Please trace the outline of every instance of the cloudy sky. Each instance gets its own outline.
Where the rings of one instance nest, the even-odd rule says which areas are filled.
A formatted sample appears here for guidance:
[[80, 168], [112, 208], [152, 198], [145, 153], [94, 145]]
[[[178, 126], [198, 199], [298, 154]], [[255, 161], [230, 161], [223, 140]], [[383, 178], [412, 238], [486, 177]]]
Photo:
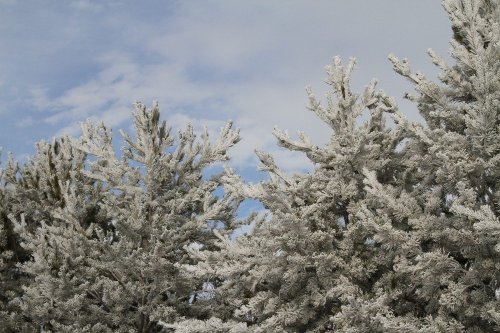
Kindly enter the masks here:
[[254, 171], [257, 165], [253, 150], [257, 148], [274, 153], [281, 166], [291, 172], [308, 168], [305, 159], [277, 148], [271, 131], [275, 125], [292, 133], [303, 129], [316, 143], [326, 142], [331, 132], [307, 109], [305, 87], [311, 85], [317, 96], [326, 93], [324, 68], [336, 54], [346, 60], [353, 55], [359, 62], [352, 83], [357, 90], [374, 78], [378, 78], [380, 87], [398, 99], [402, 108], [411, 119], [418, 119], [414, 106], [400, 99], [404, 92], [412, 88], [392, 71], [387, 55], [392, 52], [401, 58], [409, 58], [413, 68], [433, 76], [437, 74], [425, 52], [430, 46], [445, 57], [451, 33], [446, 14], [437, 0], [217, 0], [144, 0], [78, 0], [0, 0], [0, 146], [20, 159], [33, 152], [33, 142], [64, 134], [79, 135], [79, 123], [88, 118], [103, 121], [114, 128], [129, 130], [131, 105], [137, 100], [151, 106], [153, 100], [159, 101], [163, 117], [175, 128], [181, 128], [190, 121], [199, 128], [205, 123], [214, 133], [230, 118], [240, 128], [243, 140], [232, 152], [232, 165], [248, 179], [258, 177]]

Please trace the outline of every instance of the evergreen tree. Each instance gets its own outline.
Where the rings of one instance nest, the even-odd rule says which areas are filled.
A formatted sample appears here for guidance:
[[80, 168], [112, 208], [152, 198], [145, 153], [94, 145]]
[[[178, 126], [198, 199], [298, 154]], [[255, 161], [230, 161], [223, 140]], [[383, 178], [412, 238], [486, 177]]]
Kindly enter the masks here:
[[[196, 274], [216, 275], [224, 282], [217, 290], [217, 300], [228, 305], [225, 312], [219, 313], [222, 320], [233, 320], [235, 325], [247, 324], [251, 332], [325, 332], [334, 329], [333, 316], [342, 310], [343, 305], [369, 291], [380, 274], [391, 263], [376, 250], [364, 225], [357, 222], [355, 216], [365, 195], [363, 169], [377, 170], [383, 182], [391, 183], [399, 165], [396, 148], [402, 139], [400, 128], [391, 129], [385, 125], [385, 114], [393, 115], [397, 113], [394, 101], [377, 88], [374, 80], [360, 95], [351, 91], [349, 81], [355, 63], [352, 59], [346, 68], [342, 66], [339, 58], [335, 58], [333, 66], [327, 68], [328, 74], [327, 82], [331, 89], [324, 108], [309, 90], [310, 107], [332, 130], [331, 140], [323, 147], [313, 145], [304, 133], [299, 133], [300, 141], [291, 140], [287, 134], [276, 129], [275, 134], [281, 147], [305, 153], [314, 165], [314, 171], [307, 174], [287, 175], [278, 168], [270, 155], [258, 152], [263, 170], [269, 173], [271, 179], [256, 186], [242, 184], [235, 174], [227, 176], [228, 190], [242, 196], [260, 200], [271, 213], [271, 220], [259, 219], [250, 236], [231, 241], [220, 236], [221, 251], [194, 250], [192, 254], [203, 259]], [[368, 119], [363, 122], [362, 114], [368, 112]]]
[[[498, 181], [499, 177], [500, 83], [499, 23], [500, 11], [498, 1], [447, 0], [442, 3], [450, 15], [454, 33], [451, 54], [457, 63], [450, 67], [430, 49], [431, 59], [442, 71], [440, 79], [444, 85], [435, 84], [419, 73], [413, 74], [406, 60], [400, 62], [391, 56], [396, 71], [414, 83], [418, 96], [407, 96], [417, 104], [425, 124], [411, 123], [403, 117], [392, 100], [369, 88], [360, 96], [351, 93], [348, 86], [351, 64], [345, 70], [336, 62], [327, 80], [336, 98], [328, 97], [326, 109], [311, 97], [311, 109], [333, 129], [332, 140], [320, 149], [299, 133], [301, 141], [291, 141], [286, 134], [276, 131], [279, 144], [288, 149], [305, 152], [316, 168], [310, 174], [289, 176], [279, 170], [269, 155], [258, 153], [264, 168], [272, 177], [258, 186], [245, 186], [233, 176], [233, 191], [243, 196], [259, 199], [272, 213], [270, 221], [257, 223], [251, 235], [232, 242], [221, 237], [221, 252], [193, 251], [193, 255], [203, 259], [197, 274], [217, 275], [225, 282], [217, 291], [217, 297], [229, 310], [219, 314], [222, 320], [247, 323], [251, 332], [492, 332], [500, 330], [500, 234]], [[371, 113], [369, 120], [358, 128], [355, 120], [366, 107]], [[395, 122], [394, 128], [387, 130], [381, 117], [387, 111]]]
[[[74, 192], [82, 199], [79, 203], [78, 210], [74, 212], [76, 218], [80, 223], [80, 227], [87, 225], [92, 221], [97, 224], [106, 225], [106, 219], [97, 203], [102, 199], [102, 192], [93, 180], [86, 178], [83, 173], [83, 167], [86, 157], [83, 153], [72, 148], [68, 138], [56, 139], [52, 143], [40, 142], [36, 144], [36, 153], [21, 168], [11, 157], [5, 171], [5, 186], [3, 187], [8, 198], [4, 216], [5, 225], [9, 227], [10, 247], [13, 254], [10, 271], [16, 273], [8, 275], [16, 289], [16, 297], [9, 303], [14, 306], [11, 310], [10, 316], [16, 318], [13, 332], [25, 331], [32, 332], [37, 325], [32, 318], [35, 313], [29, 313], [21, 300], [24, 293], [20, 290], [22, 285], [29, 289], [30, 284], [37, 284], [40, 277], [35, 276], [26, 270], [20, 270], [18, 265], [27, 263], [40, 250], [30, 240], [36, 238], [41, 227], [46, 226], [56, 229], [62, 224], [55, 214], [58, 210], [65, 209], [69, 203], [64, 191], [71, 186]], [[22, 228], [15, 228], [12, 222], [22, 219], [23, 223]], [[20, 235], [25, 240], [23, 245]]]
[[[384, 303], [391, 311], [391, 315], [383, 318], [385, 325], [397, 331], [395, 323], [403, 317], [409, 327], [406, 331], [453, 332], [494, 332], [500, 330], [500, 194], [498, 190], [500, 175], [500, 5], [498, 1], [446, 0], [443, 4], [451, 19], [454, 35], [451, 45], [451, 55], [456, 63], [450, 67], [430, 49], [429, 54], [441, 71], [439, 78], [442, 84], [434, 83], [421, 74], [412, 72], [407, 61], [401, 61], [391, 56], [396, 71], [413, 83], [418, 94], [407, 97], [416, 103], [424, 121], [424, 125], [408, 123], [402, 120], [400, 124], [409, 140], [402, 152], [403, 171], [398, 187], [387, 186], [378, 181], [373, 173], [367, 172], [367, 189], [372, 206], [366, 210], [363, 218], [376, 225], [385, 225], [383, 233], [376, 231], [375, 238], [376, 242], [393, 244], [383, 249], [395, 259], [392, 270], [379, 279], [380, 294], [385, 293], [391, 300]], [[352, 306], [351, 313], [363, 313], [363, 307]], [[355, 324], [351, 321], [346, 321], [346, 328]]]
[[[23, 311], [33, 323], [33, 327], [56, 332], [168, 332], [167, 324], [184, 317], [206, 318], [210, 315], [206, 302], [196, 300], [202, 293], [203, 281], [190, 278], [179, 265], [193, 263], [186, 253], [186, 246], [212, 248], [214, 239], [211, 228], [224, 228], [223, 233], [230, 232], [232, 219], [238, 202], [228, 195], [218, 198], [212, 193], [220, 184], [220, 176], [205, 180], [202, 173], [206, 167], [227, 159], [227, 150], [239, 140], [238, 132], [231, 129], [231, 124], [226, 125], [215, 143], [210, 143], [206, 130], [198, 141], [191, 126], [179, 134], [178, 145], [165, 124], [159, 121], [159, 111], [156, 104], [151, 111], [141, 104], [137, 104], [134, 114], [135, 140], [122, 132], [126, 145], [121, 159], [115, 154], [111, 139], [111, 131], [103, 125], [85, 123], [81, 140], [71, 140], [64, 148], [76, 155], [90, 156], [78, 169], [85, 179], [74, 182], [59, 183], [65, 204], [49, 213], [57, 223], [43, 223], [32, 234], [21, 220], [17, 226], [26, 241], [26, 248], [32, 252], [32, 260], [23, 265], [23, 271], [33, 277], [34, 282], [25, 288], [22, 305]], [[99, 216], [93, 216], [84, 209], [96, 203], [99, 208]], [[87, 183], [91, 186], [85, 190], [78, 189]]]
[[0, 323], [2, 323], [2, 332], [14, 332], [16, 324], [20, 318], [18, 309], [15, 304], [16, 299], [21, 295], [21, 283], [16, 265], [19, 261], [19, 257], [21, 254], [20, 248], [13, 230], [13, 226], [8, 217], [10, 210], [9, 202], [11, 202], [12, 194], [9, 188], [9, 180], [10, 172], [13, 168], [12, 158], [10, 158], [6, 168], [0, 171]]
[[[4, 329], [8, 332], [11, 328], [15, 332], [33, 330], [26, 328], [31, 320], [23, 312], [20, 308], [20, 299], [23, 293], [21, 287], [35, 282], [26, 273], [19, 269], [19, 265], [29, 260], [32, 255], [29, 244], [22, 246], [19, 231], [15, 229], [12, 221], [22, 217], [25, 224], [23, 232], [32, 236], [42, 223], [56, 227], [59, 223], [53, 216], [53, 212], [64, 207], [67, 203], [64, 198], [62, 189], [69, 184], [82, 193], [91, 191], [96, 192], [93, 186], [94, 181], [83, 178], [82, 166], [85, 159], [85, 155], [72, 149], [68, 139], [61, 138], [50, 143], [40, 142], [36, 144], [36, 154], [32, 157], [21, 168], [10, 155], [4, 172], [2, 185], [3, 195], [2, 216], [5, 245], [9, 258], [6, 262], [2, 276], [8, 283], [6, 287], [6, 294], [10, 295], [8, 303], [8, 315], [11, 319], [12, 326]], [[82, 221], [98, 220], [99, 208], [95, 200], [84, 203], [78, 213], [79, 217]]]

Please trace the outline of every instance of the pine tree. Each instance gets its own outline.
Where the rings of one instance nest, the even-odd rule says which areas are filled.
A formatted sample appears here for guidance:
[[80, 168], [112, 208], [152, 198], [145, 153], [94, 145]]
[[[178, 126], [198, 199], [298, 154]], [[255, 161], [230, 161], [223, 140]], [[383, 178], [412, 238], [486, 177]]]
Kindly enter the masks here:
[[9, 188], [9, 181], [8, 181], [13, 164], [12, 158], [10, 158], [6, 168], [0, 171], [0, 321], [2, 324], [2, 332], [14, 332], [16, 324], [19, 319], [19, 310], [15, 305], [15, 301], [21, 294], [21, 284], [16, 265], [19, 261], [18, 257], [22, 254], [13, 229], [13, 225], [8, 218], [11, 209], [10, 205], [12, 194]]
[[[101, 198], [99, 188], [94, 186], [95, 182], [83, 176], [83, 164], [86, 158], [85, 154], [73, 149], [68, 138], [56, 139], [52, 143], [40, 142], [36, 144], [36, 153], [21, 167], [10, 157], [4, 173], [4, 184], [3, 188], [6, 201], [2, 217], [8, 233], [8, 245], [11, 254], [9, 279], [15, 296], [10, 302], [9, 317], [13, 318], [12, 331], [17, 332], [25, 331], [30, 332], [34, 331], [32, 319], [32, 314], [22, 310], [24, 305], [21, 301], [24, 293], [20, 286], [28, 288], [30, 284], [37, 284], [36, 278], [25, 270], [20, 270], [18, 265], [26, 264], [38, 249], [34, 244], [26, 241], [35, 238], [40, 226], [60, 227], [60, 222], [53, 213], [64, 208], [69, 204], [64, 195], [64, 189], [70, 186], [83, 198], [79, 206], [79, 211], [75, 213], [84, 226], [91, 221], [95, 223], [106, 223], [97, 203]], [[23, 219], [23, 228], [15, 228], [12, 222]]]
[[[58, 222], [53, 217], [52, 212], [65, 206], [66, 202], [62, 194], [62, 190], [66, 185], [71, 183], [80, 191], [86, 191], [90, 188], [94, 191], [92, 181], [86, 181], [83, 177], [82, 168], [85, 155], [74, 151], [69, 144], [68, 140], [63, 138], [50, 143], [40, 142], [36, 144], [36, 154], [20, 167], [16, 161], [10, 155], [2, 178], [3, 203], [1, 217], [3, 224], [4, 239], [8, 257], [2, 276], [8, 282], [5, 291], [9, 296], [7, 315], [10, 319], [11, 326], [4, 329], [8, 332], [33, 331], [29, 327], [29, 316], [24, 316], [20, 302], [23, 292], [21, 286], [35, 282], [20, 269], [19, 265], [28, 261], [32, 255], [29, 245], [23, 247], [19, 231], [14, 226], [12, 221], [23, 217], [25, 224], [23, 232], [32, 236], [41, 224], [57, 226]], [[82, 220], [91, 220], [97, 217], [99, 209], [96, 203], [89, 202], [83, 206], [79, 214]]]
[[[43, 223], [34, 233], [26, 232], [22, 221], [18, 221], [18, 226], [26, 240], [26, 246], [32, 253], [33, 260], [23, 265], [23, 270], [35, 279], [25, 290], [22, 306], [25, 314], [31, 318], [34, 327], [42, 327], [44, 331], [65, 332], [168, 332], [167, 324], [184, 317], [207, 318], [210, 312], [207, 302], [195, 300], [202, 294], [203, 281], [190, 278], [179, 265], [195, 263], [187, 256], [188, 247], [213, 248], [214, 237], [211, 228], [223, 228], [222, 233], [230, 232], [232, 221], [238, 202], [228, 195], [218, 198], [212, 193], [220, 186], [220, 176], [205, 180], [202, 173], [208, 166], [227, 159], [227, 150], [239, 140], [238, 132], [231, 129], [231, 123], [224, 127], [215, 143], [210, 143], [207, 130], [198, 141], [191, 126], [179, 133], [177, 145], [166, 124], [159, 121], [160, 114], [157, 104], [150, 110], [138, 103], [134, 113], [135, 139], [122, 132], [126, 144], [121, 158], [114, 152], [110, 130], [101, 124], [85, 123], [81, 140], [71, 140], [68, 149], [89, 157], [79, 168], [85, 179], [61, 184], [61, 192], [66, 204], [50, 213], [57, 223]], [[81, 212], [88, 203], [98, 203], [100, 217]], [[78, 190], [86, 181], [93, 185], [87, 191]]]
[[[412, 74], [407, 61], [390, 56], [396, 71], [414, 83], [418, 96], [407, 96], [417, 104], [425, 124], [411, 123], [400, 113], [392, 100], [370, 88], [361, 97], [350, 92], [348, 82], [351, 65], [344, 69], [336, 62], [327, 81], [332, 87], [335, 98], [329, 97], [326, 109], [311, 97], [311, 109], [333, 129], [331, 142], [323, 148], [316, 147], [300, 132], [300, 141], [293, 141], [280, 131], [275, 132], [280, 146], [305, 153], [316, 167], [311, 174], [289, 176], [280, 171], [270, 155], [259, 153], [264, 170], [270, 173], [272, 179], [257, 186], [245, 186], [234, 176], [233, 191], [244, 197], [257, 198], [271, 211], [271, 220], [258, 222], [251, 235], [233, 242], [221, 237], [221, 252], [193, 251], [193, 255], [203, 259], [197, 274], [218, 275], [224, 282], [216, 292], [220, 302], [227, 304], [227, 311], [218, 315], [228, 323], [245, 322], [251, 332], [493, 332], [499, 330], [500, 288], [500, 234], [498, 181], [499, 177], [499, 90], [500, 86], [499, 59], [499, 3], [494, 1], [450, 0], [442, 2], [451, 19], [454, 33], [451, 55], [457, 63], [450, 67], [430, 49], [431, 59], [442, 71], [440, 79], [444, 85], [435, 84], [420, 73]], [[372, 115], [363, 126], [358, 127], [355, 120], [366, 107]], [[387, 130], [380, 116], [387, 111], [395, 122], [394, 128]]]
[[[251, 332], [325, 332], [333, 329], [332, 316], [339, 312], [344, 304], [368, 291], [383, 269], [390, 263], [378, 254], [363, 224], [356, 223], [355, 216], [365, 195], [363, 170], [367, 168], [379, 172], [381, 181], [389, 183], [399, 164], [396, 148], [402, 139], [400, 128], [390, 129], [385, 123], [385, 115], [392, 116], [397, 113], [394, 101], [376, 88], [376, 81], [371, 82], [360, 95], [352, 92], [349, 85], [350, 76], [355, 64], [354, 59], [344, 68], [336, 57], [333, 65], [327, 68], [328, 75], [327, 82], [332, 90], [327, 97], [327, 106], [323, 107], [309, 89], [310, 109], [333, 129], [330, 142], [322, 147], [313, 144], [304, 133], [299, 133], [299, 141], [291, 140], [286, 132], [275, 130], [279, 145], [291, 150], [305, 153], [314, 165], [314, 171], [306, 174], [287, 175], [277, 167], [271, 155], [258, 152], [263, 170], [269, 173], [271, 179], [256, 186], [242, 184], [236, 175], [227, 175], [228, 190], [240, 195], [260, 200], [271, 213], [271, 220], [259, 219], [250, 236], [231, 241], [220, 236], [221, 251], [192, 251], [194, 255], [203, 259], [196, 274], [217, 275], [224, 282], [217, 290], [217, 300], [228, 305], [226, 311], [219, 313], [222, 320], [234, 321], [235, 325], [247, 324]], [[368, 113], [368, 119], [364, 121], [363, 113]]]
[[[492, 332], [500, 330], [500, 222], [499, 218], [500, 198], [498, 183], [500, 176], [500, 51], [500, 4], [496, 1], [446, 0], [443, 4], [451, 19], [454, 35], [451, 45], [451, 55], [456, 63], [451, 67], [433, 51], [429, 50], [432, 61], [442, 70], [439, 78], [442, 84], [434, 83], [422, 74], [412, 72], [407, 61], [391, 56], [396, 72], [407, 78], [415, 87], [418, 95], [407, 97], [416, 103], [425, 122], [423, 126], [402, 121], [400, 124], [409, 140], [402, 152], [404, 169], [398, 189], [382, 184], [369, 171], [366, 183], [370, 199], [377, 209], [367, 209], [365, 219], [388, 226], [384, 233], [377, 232], [374, 239], [382, 244], [400, 235], [399, 242], [394, 242], [388, 253], [395, 258], [393, 269], [380, 278], [379, 287], [392, 299], [387, 305], [391, 310], [391, 317], [383, 318], [388, 326], [397, 329], [395, 322], [403, 318], [411, 327], [406, 331], [453, 332]], [[360, 307], [353, 307], [352, 311], [362, 311]], [[403, 247], [403, 243], [413, 245]]]

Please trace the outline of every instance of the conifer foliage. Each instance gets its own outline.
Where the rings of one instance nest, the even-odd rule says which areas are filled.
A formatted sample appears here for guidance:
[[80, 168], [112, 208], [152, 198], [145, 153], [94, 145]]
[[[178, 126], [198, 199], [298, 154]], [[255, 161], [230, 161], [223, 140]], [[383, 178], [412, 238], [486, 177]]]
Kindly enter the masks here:
[[[34, 276], [29, 277], [26, 270], [20, 269], [19, 265], [28, 262], [32, 254], [30, 250], [36, 247], [34, 243], [28, 242], [22, 244], [21, 233], [28, 239], [34, 236], [43, 225], [58, 227], [59, 223], [53, 212], [64, 208], [68, 203], [64, 195], [64, 189], [71, 185], [82, 197], [87, 194], [88, 200], [83, 201], [74, 214], [82, 221], [94, 220], [100, 224], [99, 211], [97, 204], [98, 199], [92, 199], [90, 195], [93, 191], [93, 181], [85, 178], [83, 174], [83, 162], [86, 156], [72, 148], [67, 138], [62, 138], [51, 143], [41, 142], [36, 145], [37, 151], [21, 168], [10, 156], [2, 175], [3, 177], [2, 187], [5, 202], [3, 215], [4, 229], [6, 233], [6, 253], [10, 258], [3, 278], [8, 282], [6, 290], [6, 294], [11, 296], [7, 302], [8, 308], [20, 309], [21, 303], [21, 286], [34, 282]], [[9, 313], [13, 323], [12, 331], [16, 332], [21, 330], [25, 325], [31, 321], [21, 310]], [[14, 223], [16, 219], [23, 219], [23, 230], [16, 230]]]
[[[198, 251], [193, 254], [201, 259], [199, 274], [218, 275], [224, 282], [217, 292], [222, 302], [227, 301], [231, 320], [247, 324], [248, 330], [254, 332], [493, 332], [499, 330], [500, 299], [499, 276], [500, 268], [498, 199], [500, 106], [499, 3], [492, 1], [443, 1], [451, 19], [454, 33], [451, 54], [457, 64], [449, 66], [430, 49], [431, 60], [441, 69], [441, 84], [433, 83], [420, 73], [412, 74], [407, 60], [400, 61], [394, 56], [390, 56], [396, 72], [414, 83], [417, 96], [406, 96], [416, 103], [425, 123], [411, 123], [404, 118], [393, 101], [369, 86], [362, 95], [352, 94], [348, 84], [352, 63], [343, 69], [337, 59], [329, 69], [327, 82], [332, 88], [325, 108], [310, 94], [310, 108], [333, 129], [331, 140], [325, 147], [316, 147], [300, 132], [298, 142], [279, 131], [275, 132], [279, 144], [288, 149], [304, 152], [314, 165], [314, 171], [305, 175], [285, 175], [275, 164], [270, 155], [258, 153], [265, 171], [269, 171], [271, 179], [256, 186], [245, 186], [234, 176], [230, 182], [235, 193], [260, 200], [272, 214], [270, 221], [257, 223], [251, 235], [234, 242], [221, 239], [219, 252]], [[364, 125], [357, 127], [355, 120], [365, 108], [372, 113]], [[382, 116], [386, 112], [396, 123], [392, 129], [385, 128]]]
[[[323, 332], [334, 328], [331, 317], [341, 310], [343, 300], [358, 296], [362, 289], [368, 291], [387, 260], [379, 256], [364, 226], [356, 221], [354, 217], [365, 194], [363, 169], [368, 168], [383, 175], [392, 174], [397, 160], [395, 149], [400, 140], [400, 131], [386, 127], [384, 114], [396, 113], [394, 101], [376, 88], [376, 81], [371, 82], [360, 95], [351, 91], [349, 81], [355, 63], [352, 59], [345, 68], [337, 57], [329, 68], [327, 82], [331, 89], [324, 108], [309, 90], [310, 109], [332, 128], [332, 137], [325, 147], [315, 146], [304, 133], [299, 133], [300, 141], [293, 141], [287, 134], [276, 129], [275, 134], [281, 146], [295, 151], [304, 152], [315, 166], [314, 172], [288, 176], [278, 168], [269, 154], [257, 153], [262, 163], [261, 169], [269, 173], [271, 179], [256, 186], [244, 186], [235, 175], [227, 176], [228, 188], [241, 196], [260, 200], [272, 214], [270, 221], [259, 221], [251, 235], [233, 242], [221, 239], [221, 252], [202, 251], [194, 254], [202, 258], [198, 274], [216, 275], [225, 282], [218, 291], [222, 300], [230, 304], [236, 320], [247, 324], [255, 332]], [[361, 125], [356, 125], [365, 110], [370, 114]]]
[[[20, 167], [11, 157], [0, 172], [0, 332], [101, 332], [254, 333], [277, 332], [500, 332], [500, 49], [500, 4], [498, 0], [442, 0], [452, 24], [451, 65], [429, 49], [431, 60], [440, 69], [439, 84], [412, 70], [408, 61], [389, 56], [397, 74], [410, 81], [417, 92], [405, 96], [416, 104], [424, 123], [408, 121], [394, 99], [388, 96], [372, 81], [358, 94], [349, 87], [355, 60], [343, 65], [338, 57], [327, 68], [328, 95], [323, 103], [308, 89], [309, 109], [332, 129], [329, 142], [323, 146], [316, 145], [301, 131], [296, 140], [277, 128], [274, 133], [281, 148], [305, 154], [314, 166], [311, 172], [291, 175], [282, 171], [269, 153], [256, 152], [269, 178], [257, 184], [247, 184], [228, 166], [223, 173], [207, 176], [212, 165], [228, 160], [227, 151], [239, 141], [239, 133], [228, 123], [213, 142], [206, 129], [198, 138], [191, 125], [175, 136], [160, 118], [158, 104], [149, 109], [138, 102], [133, 113], [135, 136], [121, 132], [124, 144], [119, 155], [114, 149], [111, 130], [102, 124], [84, 123], [80, 139], [66, 137], [37, 145], [37, 153]], [[261, 201], [269, 215], [253, 214], [239, 222], [235, 214], [241, 201], [249, 198]], [[243, 223], [252, 223], [251, 233], [233, 239], [234, 231]]]
[[1, 170], [0, 173], [0, 321], [3, 326], [3, 330], [7, 332], [12, 330], [17, 312], [13, 310], [13, 301], [21, 292], [19, 277], [15, 266], [17, 262], [16, 257], [19, 246], [16, 241], [13, 231], [13, 227], [8, 218], [10, 196], [6, 188], [8, 185], [7, 176], [8, 170]]
[[[451, 43], [451, 55], [455, 62], [452, 66], [445, 63], [433, 50], [428, 50], [432, 60], [440, 69], [440, 84], [433, 83], [421, 74], [412, 72], [407, 62], [391, 57], [395, 70], [414, 84], [417, 94], [408, 98], [416, 103], [425, 121], [425, 126], [402, 124], [410, 140], [403, 151], [405, 174], [404, 188], [390, 196], [394, 190], [371, 181], [366, 181], [370, 195], [384, 213], [403, 224], [407, 237], [418, 242], [419, 247], [406, 253], [396, 252], [398, 257], [392, 277], [395, 286], [388, 289], [388, 293], [398, 292], [400, 296], [394, 300], [394, 313], [418, 319], [420, 325], [428, 325], [435, 330], [482, 332], [498, 331], [500, 327], [500, 304], [498, 295], [500, 275], [500, 200], [499, 185], [500, 155], [500, 5], [498, 1], [444, 1], [443, 5], [449, 14], [455, 36]], [[406, 206], [406, 213], [398, 208]], [[410, 205], [405, 197], [411, 197]]]
[[[24, 217], [16, 225], [33, 259], [23, 265], [23, 271], [35, 280], [25, 290], [21, 305], [33, 328], [40, 327], [45, 331], [64, 332], [164, 332], [162, 323], [174, 321], [183, 316], [205, 318], [210, 314], [194, 301], [204, 282], [190, 279], [179, 269], [179, 265], [192, 263], [185, 248], [192, 246], [211, 248], [214, 238], [209, 222], [223, 224], [224, 232], [229, 232], [237, 203], [228, 196], [217, 198], [212, 193], [219, 185], [218, 176], [208, 180], [203, 179], [202, 171], [211, 164], [227, 159], [227, 150], [239, 140], [238, 132], [226, 125], [215, 143], [210, 143], [207, 130], [197, 141], [191, 126], [179, 134], [178, 145], [165, 124], [159, 121], [159, 111], [157, 105], [150, 110], [138, 103], [134, 113], [135, 139], [122, 132], [126, 144], [122, 158], [117, 157], [112, 145], [111, 131], [102, 124], [85, 123], [83, 127], [83, 137], [78, 140], [65, 140], [66, 145], [60, 148], [85, 157], [78, 170], [84, 178], [79, 182], [59, 182], [65, 204], [48, 213], [54, 221], [50, 224], [42, 221], [36, 231], [31, 233]], [[99, 209], [98, 216], [91, 216], [86, 207]]]

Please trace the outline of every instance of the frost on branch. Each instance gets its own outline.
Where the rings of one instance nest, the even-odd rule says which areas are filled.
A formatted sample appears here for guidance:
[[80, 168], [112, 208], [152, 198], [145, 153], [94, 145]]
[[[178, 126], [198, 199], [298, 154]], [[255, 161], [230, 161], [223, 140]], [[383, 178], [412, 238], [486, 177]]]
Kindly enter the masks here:
[[[299, 132], [299, 140], [292, 140], [287, 133], [276, 129], [274, 133], [281, 147], [305, 153], [315, 166], [313, 173], [289, 175], [282, 171], [269, 154], [256, 151], [261, 164], [259, 169], [269, 174], [270, 180], [254, 185], [243, 184], [237, 177], [229, 175], [234, 191], [262, 202], [272, 215], [270, 221], [259, 221], [249, 236], [239, 238], [232, 242], [221, 239], [218, 244], [220, 251], [202, 249], [192, 252], [200, 261], [198, 274], [211, 274], [224, 282], [216, 291], [217, 297], [224, 306], [219, 318], [249, 324], [253, 332], [292, 331], [322, 332], [333, 327], [332, 316], [351, 300], [343, 296], [347, 289], [340, 288], [348, 279], [353, 285], [352, 290], [359, 294], [371, 284], [384, 260], [374, 255], [374, 248], [367, 243], [368, 229], [358, 222], [354, 213], [359, 209], [359, 202], [365, 196], [363, 168], [370, 168], [383, 180], [393, 178], [388, 176], [397, 158], [395, 148], [401, 139], [402, 131], [399, 127], [392, 130], [385, 125], [385, 116], [399, 115], [395, 101], [376, 88], [376, 82], [372, 81], [360, 94], [350, 91], [349, 81], [354, 65], [354, 59], [344, 68], [336, 57], [332, 66], [327, 69], [327, 83], [331, 89], [324, 107], [308, 89], [311, 109], [332, 128], [331, 141], [323, 147], [313, 144], [305, 133]], [[364, 112], [369, 114], [368, 118], [363, 117]]]
[[[194, 244], [212, 250], [217, 239], [211, 229], [215, 225], [222, 226], [220, 233], [229, 234], [233, 231], [232, 223], [239, 200], [227, 193], [218, 199], [213, 193], [222, 184], [220, 175], [205, 180], [201, 172], [209, 165], [228, 160], [227, 152], [240, 138], [229, 122], [212, 143], [206, 129], [199, 140], [190, 125], [176, 137], [161, 119], [157, 104], [151, 109], [136, 103], [134, 114], [135, 137], [122, 132], [125, 145], [120, 156], [114, 152], [111, 131], [104, 125], [87, 122], [83, 126], [83, 136], [79, 139], [65, 140], [64, 148], [79, 167], [72, 174], [79, 174], [80, 183], [59, 180], [59, 200], [64, 203], [50, 214], [57, 223], [42, 223], [32, 236], [28, 236], [33, 259], [23, 266], [24, 271], [36, 277], [37, 283], [27, 287], [22, 305], [35, 326], [43, 325], [49, 331], [67, 331], [82, 330], [99, 331], [132, 330], [142, 332], [168, 331], [159, 323], [173, 323], [184, 318], [203, 318], [210, 314], [210, 299], [189, 300], [193, 291], [202, 288], [204, 282], [181, 267], [193, 265], [197, 262], [188, 256], [187, 246]], [[94, 194], [98, 197], [97, 208], [104, 214], [102, 223], [95, 218], [84, 224], [79, 214], [84, 203], [89, 201]], [[92, 192], [84, 191], [81, 187], [85, 183], [92, 184]], [[53, 174], [60, 172], [56, 164]]]

